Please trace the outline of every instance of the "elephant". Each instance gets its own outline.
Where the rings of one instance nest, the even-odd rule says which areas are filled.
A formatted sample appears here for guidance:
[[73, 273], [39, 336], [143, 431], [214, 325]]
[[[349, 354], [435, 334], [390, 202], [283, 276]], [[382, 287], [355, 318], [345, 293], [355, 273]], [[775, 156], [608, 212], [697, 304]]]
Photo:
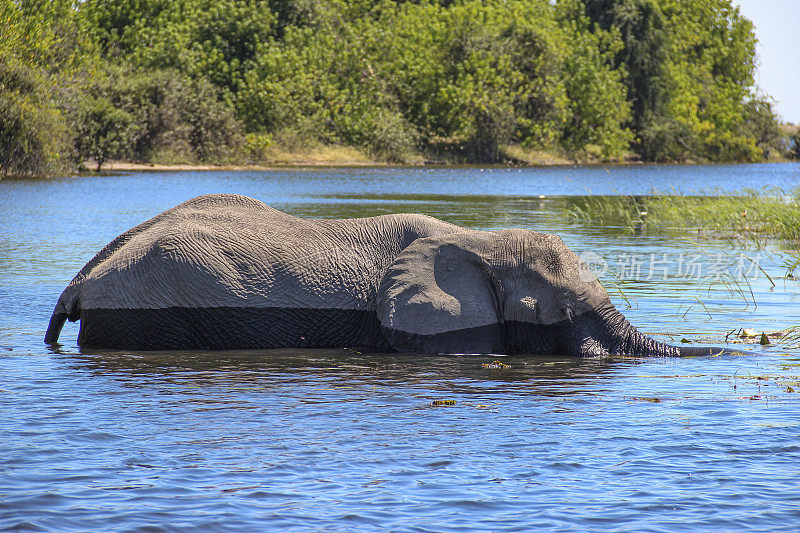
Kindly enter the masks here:
[[395, 214], [353, 219], [306, 219], [286, 214], [246, 196], [219, 194], [196, 197], [156, 216], [115, 238], [80, 270], [57, 300], [44, 341], [56, 344], [64, 322], [80, 320], [79, 347], [128, 350], [322, 348], [347, 347], [426, 354], [556, 354], [572, 356], [630, 355], [635, 356], [689, 356], [721, 353], [719, 348], [671, 346], [643, 335], [614, 307], [599, 281], [587, 273], [587, 266], [557, 236], [521, 229], [486, 231], [467, 229], [421, 214]]

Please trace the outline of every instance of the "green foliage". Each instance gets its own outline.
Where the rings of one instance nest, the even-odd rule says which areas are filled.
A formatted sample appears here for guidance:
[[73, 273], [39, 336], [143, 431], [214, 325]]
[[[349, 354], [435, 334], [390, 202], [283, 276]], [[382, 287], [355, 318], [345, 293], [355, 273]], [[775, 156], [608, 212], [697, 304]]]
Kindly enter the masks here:
[[763, 158], [763, 151], [758, 147], [756, 137], [741, 126], [746, 119], [748, 104], [754, 100], [753, 91], [755, 64], [755, 39], [751, 22], [741, 16], [737, 8], [733, 8], [728, 0], [661, 0], [670, 40], [669, 55], [665, 67], [668, 86], [668, 96], [665, 100], [665, 109], [656, 122], [669, 122], [680, 144], [679, 153], [665, 153], [671, 159], [689, 158], [716, 161], [754, 161]]
[[76, 62], [78, 39], [72, 16], [72, 2], [64, 0], [0, 0], [0, 23], [2, 30], [0, 37], [0, 171], [4, 174], [45, 174], [61, 170], [69, 153], [67, 126], [59, 104], [62, 86], [66, 83]]
[[444, 141], [460, 146], [466, 160], [494, 162], [499, 159], [499, 145], [518, 139], [532, 145], [548, 144], [559, 137], [566, 108], [563, 83], [558, 77], [559, 34], [544, 2], [512, 2], [508, 5], [467, 1], [445, 7], [437, 3], [405, 4], [393, 11], [385, 10], [373, 33], [376, 56], [383, 59], [391, 90], [398, 102], [400, 111], [429, 142]]
[[274, 145], [273, 135], [266, 133], [259, 134], [255, 133], [249, 133], [244, 136], [244, 140], [242, 148], [242, 152], [252, 160], [257, 161], [265, 158], [267, 149]]
[[[370, 10], [350, 4], [347, 9], [335, 2], [317, 3], [313, 23], [284, 27], [281, 39], [272, 39], [259, 57], [256, 68], [248, 73], [237, 104], [250, 128], [273, 131], [307, 121], [318, 125], [317, 137], [327, 142], [340, 142], [365, 146], [389, 159], [397, 159], [419, 142], [457, 146], [466, 161], [499, 161], [501, 144], [516, 141], [531, 146], [547, 146], [563, 140], [572, 147], [581, 148], [592, 142], [602, 146], [604, 155], [616, 158], [627, 146], [630, 135], [622, 125], [629, 113], [620, 74], [614, 70], [606, 50], [613, 38], [608, 34], [594, 35], [585, 27], [561, 27], [552, 6], [543, 0], [494, 3], [467, 0], [459, 3], [378, 3]], [[577, 51], [570, 47], [576, 39], [584, 45]], [[570, 88], [575, 101], [569, 101]]]
[[788, 151], [790, 156], [794, 159], [800, 159], [800, 133], [794, 133], [789, 136], [789, 144]]
[[68, 148], [65, 125], [60, 112], [48, 97], [50, 92], [46, 82], [38, 71], [7, 58], [0, 59], [0, 173], [16, 175], [31, 174], [47, 174], [61, 169], [62, 160]]
[[107, 160], [124, 156], [129, 145], [131, 136], [130, 127], [133, 121], [131, 115], [116, 107], [106, 99], [100, 98], [87, 98], [81, 103], [76, 131], [76, 151], [80, 163], [87, 158], [91, 158], [96, 162], [98, 172]]
[[221, 96], [218, 88], [203, 79], [192, 79], [173, 70], [141, 71], [132, 72], [123, 68], [113, 68], [109, 66], [105, 68], [96, 80], [84, 87], [91, 99], [103, 99], [131, 118], [125, 135], [126, 149], [119, 154], [141, 161], [147, 161], [157, 154], [171, 153], [179, 159], [187, 162], [195, 160], [220, 162], [227, 159], [237, 149], [241, 139], [241, 123], [235, 118], [233, 107]]
[[755, 94], [753, 77], [755, 69], [755, 40], [752, 24], [727, 0], [584, 0], [587, 14], [602, 27], [619, 29], [624, 46], [616, 57], [616, 62], [627, 71], [628, 100], [632, 103], [633, 116], [630, 125], [637, 137], [634, 147], [644, 159], [658, 161], [693, 159], [713, 161], [760, 161], [777, 142], [776, 129], [777, 120], [767, 100]]
[[741, 134], [754, 138], [756, 144], [762, 151], [764, 157], [769, 157], [771, 151], [785, 151], [783, 136], [779, 127], [779, 120], [770, 103], [766, 97], [752, 97], [745, 102], [743, 115], [744, 119], [737, 127], [737, 131]]
[[501, 162], [509, 144], [525, 151], [549, 150], [580, 158], [618, 159], [634, 151], [642, 159], [656, 161], [756, 161], [787, 149], [770, 102], [754, 87], [755, 41], [752, 25], [728, 0], [137, 0], [0, 0], [0, 109], [0, 167], [3, 172], [47, 173], [71, 159], [125, 157], [137, 160], [232, 161], [239, 157], [252, 161], [273, 152], [272, 145], [339, 145], [355, 147], [377, 159], [402, 163], [417, 158], [420, 150], [462, 162]]
[[123, 58], [137, 66], [147, 68], [173, 68], [197, 78], [204, 78], [217, 85], [235, 91], [243, 81], [243, 75], [251, 66], [261, 46], [271, 34], [274, 18], [267, 1], [261, 0], [185, 0], [181, 1], [157, 0], [86, 0], [81, 6], [81, 13], [86, 26], [106, 56]]
[[371, 56], [367, 50], [369, 36], [361, 32], [370, 29], [346, 25], [336, 13], [329, 13], [329, 18], [320, 20], [317, 27], [286, 27], [282, 40], [271, 39], [254, 69], [248, 72], [244, 86], [237, 98], [237, 106], [244, 117], [249, 129], [277, 132], [286, 129], [303, 132], [310, 140], [366, 146], [378, 155], [391, 159], [402, 160], [403, 153], [414, 148], [415, 130], [399, 112], [396, 99], [387, 89], [386, 81], [379, 70], [380, 60]]
[[633, 135], [624, 125], [630, 120], [630, 105], [626, 99], [626, 88], [622, 81], [623, 73], [611, 67], [615, 55], [622, 47], [617, 35], [594, 28], [594, 32], [589, 31], [589, 21], [580, 14], [568, 11], [570, 20], [564, 24], [568, 28], [570, 45], [564, 64], [566, 92], [569, 103], [569, 119], [565, 125], [563, 145], [574, 151], [584, 150], [591, 145], [599, 146], [602, 155], [606, 158], [619, 157], [628, 147]]
[[72, 0], [0, 0], [0, 23], [3, 27], [0, 42], [0, 61], [12, 57], [30, 67], [41, 68], [51, 74], [68, 68], [77, 62], [79, 47], [81, 43], [80, 34], [76, 25]]
[[632, 109], [631, 126], [636, 131], [644, 130], [648, 122], [648, 118], [661, 111], [661, 105], [665, 95], [667, 82], [664, 65], [668, 57], [669, 38], [665, 30], [665, 20], [658, 2], [654, 0], [584, 0], [585, 10], [590, 19], [607, 31], [616, 30], [620, 35], [621, 46], [616, 52], [614, 60], [616, 66], [625, 68], [627, 75], [625, 79], [628, 97]]

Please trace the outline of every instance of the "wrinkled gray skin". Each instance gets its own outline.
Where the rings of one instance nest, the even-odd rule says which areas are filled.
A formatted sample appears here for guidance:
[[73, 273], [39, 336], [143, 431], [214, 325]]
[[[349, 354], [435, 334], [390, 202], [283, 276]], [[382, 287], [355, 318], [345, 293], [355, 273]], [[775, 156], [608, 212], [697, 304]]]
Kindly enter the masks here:
[[245, 196], [211, 195], [192, 199], [151, 219], [115, 239], [79, 272], [58, 300], [44, 341], [55, 343], [65, 320], [82, 320], [78, 341], [82, 348], [161, 349], [220, 349], [353, 346], [421, 353], [461, 353], [671, 356], [719, 353], [719, 349], [669, 346], [642, 335], [614, 308], [601, 284], [592, 277], [580, 260], [558, 237], [526, 230], [478, 231], [461, 228], [424, 215], [402, 214], [350, 220], [311, 220], [292, 217]]

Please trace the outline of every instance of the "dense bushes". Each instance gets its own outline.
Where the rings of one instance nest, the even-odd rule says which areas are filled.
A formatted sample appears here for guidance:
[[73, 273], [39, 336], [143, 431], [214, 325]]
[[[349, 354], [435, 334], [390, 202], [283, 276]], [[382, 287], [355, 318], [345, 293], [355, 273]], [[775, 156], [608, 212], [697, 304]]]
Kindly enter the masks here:
[[203, 76], [192, 76], [174, 69], [142, 68], [114, 56], [121, 48], [117, 47], [104, 58], [96, 53], [97, 48], [109, 48], [109, 39], [81, 40], [80, 35], [92, 8], [108, 7], [115, 2], [86, 3], [77, 10], [71, 1], [28, 0], [19, 2], [0, 0], [0, 18], [5, 24], [0, 50], [0, 172], [7, 174], [46, 174], [64, 170], [69, 166], [80, 165], [89, 157], [100, 167], [108, 159], [123, 158], [140, 161], [186, 162], [203, 161], [222, 162], [236, 154], [243, 140], [243, 128], [235, 113], [228, 90]]
[[620, 156], [630, 136], [622, 123], [629, 117], [621, 72], [613, 68], [607, 51], [617, 45], [613, 35], [601, 30], [589, 31], [589, 20], [578, 11], [557, 10], [542, 0], [498, 2], [467, 1], [456, 3], [379, 3], [348, 20], [346, 11], [331, 3], [327, 12], [312, 17], [313, 23], [285, 28], [280, 39], [270, 39], [238, 94], [239, 108], [250, 128], [280, 129], [311, 121], [322, 140], [362, 145], [394, 158], [415, 146], [457, 146], [463, 158], [470, 161], [498, 161], [502, 144], [513, 142], [534, 146], [565, 145], [576, 151], [591, 143], [601, 144], [604, 156]]
[[787, 150], [791, 158], [795, 159], [800, 160], [800, 133], [796, 132], [789, 134], [787, 141]]
[[47, 174], [61, 169], [62, 160], [69, 148], [66, 128], [60, 112], [54, 105], [50, 89], [38, 71], [3, 57], [4, 61], [0, 61], [0, 171], [4, 174]]
[[758, 161], [783, 144], [771, 106], [754, 91], [755, 45], [752, 27], [727, 0], [477, 0], [398, 2], [387, 0], [89, 0], [0, 0], [0, 19], [4, 24], [0, 55], [0, 168], [5, 173], [47, 173], [68, 162], [92, 158], [99, 165], [109, 158], [170, 162], [259, 160], [273, 143], [300, 146], [331, 144], [357, 146], [379, 159], [402, 163], [420, 151], [462, 162], [503, 161], [506, 145], [565, 152], [576, 158], [615, 159], [633, 154], [645, 160]]
[[242, 130], [240, 122], [235, 118], [232, 105], [222, 98], [220, 89], [203, 78], [192, 79], [173, 70], [137, 71], [107, 67], [104, 73], [86, 86], [85, 91], [93, 98], [99, 98], [110, 103], [116, 109], [130, 117], [130, 123], [118, 129], [128, 129], [125, 152], [121, 155], [137, 161], [147, 161], [168, 158], [171, 162], [212, 161], [219, 162], [229, 157], [238, 147], [241, 142]]
[[0, 174], [47, 174], [61, 169], [70, 148], [67, 128], [59, 104], [59, 85], [53, 79], [72, 65], [76, 44], [73, 26], [69, 22], [71, 2], [41, 1], [16, 2], [9, 0], [0, 0], [0, 22], [3, 26], [0, 41]]

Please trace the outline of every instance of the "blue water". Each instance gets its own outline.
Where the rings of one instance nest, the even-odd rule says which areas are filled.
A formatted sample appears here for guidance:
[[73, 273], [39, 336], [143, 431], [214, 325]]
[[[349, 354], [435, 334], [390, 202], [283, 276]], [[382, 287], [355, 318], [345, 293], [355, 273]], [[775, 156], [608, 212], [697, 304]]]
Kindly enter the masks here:
[[[484, 368], [491, 358], [362, 354], [352, 350], [294, 350], [250, 352], [81, 353], [76, 344], [77, 325], [65, 326], [60, 350], [50, 350], [41, 341], [54, 301], [78, 269], [113, 237], [155, 214], [196, 195], [215, 192], [244, 193], [299, 216], [340, 217], [416, 210], [473, 228], [523, 227], [558, 233], [577, 253], [594, 253], [604, 262], [598, 273], [615, 302], [635, 325], [662, 340], [725, 345], [741, 327], [771, 332], [800, 324], [800, 286], [785, 273], [792, 245], [774, 242], [763, 247], [699, 237], [690, 231], [644, 232], [570, 221], [560, 215], [564, 197], [591, 194], [645, 194], [652, 189], [700, 193], [800, 186], [800, 164], [727, 166], [654, 166], [524, 169], [305, 169], [265, 172], [156, 172], [45, 180], [0, 180], [0, 483], [0, 530], [87, 531], [238, 531], [290, 530], [505, 531], [795, 531], [800, 520], [800, 345], [792, 335], [765, 348], [749, 345], [753, 355], [686, 359], [634, 359], [506, 358], [510, 368]], [[436, 406], [434, 400], [454, 400], [456, 405]]]

